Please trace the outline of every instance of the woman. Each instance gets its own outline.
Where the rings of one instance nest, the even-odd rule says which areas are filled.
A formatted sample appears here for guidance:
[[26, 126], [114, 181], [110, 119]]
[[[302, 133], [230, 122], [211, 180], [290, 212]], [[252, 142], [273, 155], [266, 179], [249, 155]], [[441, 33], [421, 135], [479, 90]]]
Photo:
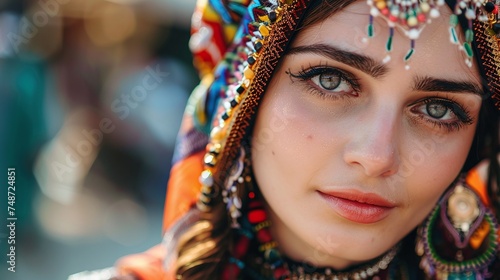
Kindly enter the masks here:
[[164, 247], [158, 247], [143, 255], [125, 258], [117, 264], [119, 274], [138, 279], [500, 279], [497, 220], [499, 216], [498, 113], [500, 98], [498, 1], [287, 1], [260, 0], [249, 3], [242, 1], [200, 3], [193, 19], [194, 33], [191, 46], [203, 78], [202, 84], [194, 93], [187, 109], [167, 198]]

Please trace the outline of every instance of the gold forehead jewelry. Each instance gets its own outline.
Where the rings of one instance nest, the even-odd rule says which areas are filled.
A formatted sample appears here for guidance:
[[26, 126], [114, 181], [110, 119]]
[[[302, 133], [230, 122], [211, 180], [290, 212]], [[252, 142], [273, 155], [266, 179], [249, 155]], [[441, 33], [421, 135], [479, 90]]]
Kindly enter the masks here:
[[[388, 62], [391, 58], [390, 54], [393, 48], [392, 44], [395, 28], [400, 28], [403, 32], [410, 40], [410, 47], [404, 58], [406, 65], [406, 69], [410, 69], [409, 60], [414, 54], [416, 41], [426, 26], [432, 22], [432, 20], [441, 17], [440, 7], [447, 3], [443, 0], [368, 0], [367, 3], [371, 7], [369, 24], [367, 30], [369, 39], [374, 36], [375, 32], [373, 21], [375, 17], [380, 17], [386, 20], [389, 27], [389, 33], [386, 45], [386, 56], [383, 61]], [[498, 4], [493, 1], [479, 0], [458, 0], [452, 8], [453, 12], [450, 18], [449, 38], [451, 43], [458, 46], [465, 56], [465, 63], [470, 67], [472, 66], [474, 33], [473, 22], [477, 21], [489, 23], [488, 31], [493, 39], [499, 40], [500, 28], [497, 23], [498, 19]], [[462, 43], [456, 29], [459, 24], [459, 17], [463, 15], [467, 22], [464, 28], [464, 38]]]

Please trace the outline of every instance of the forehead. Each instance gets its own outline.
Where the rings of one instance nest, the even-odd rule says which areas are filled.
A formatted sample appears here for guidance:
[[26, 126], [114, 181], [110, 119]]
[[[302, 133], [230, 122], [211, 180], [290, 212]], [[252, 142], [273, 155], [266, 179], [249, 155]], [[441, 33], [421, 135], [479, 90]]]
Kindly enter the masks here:
[[[404, 35], [402, 28], [396, 27], [393, 39], [393, 48], [391, 52], [386, 52], [386, 46], [389, 36], [389, 27], [386, 21], [380, 17], [374, 18], [374, 25], [375, 33], [374, 37], [368, 39], [367, 32], [369, 21], [369, 7], [365, 1], [357, 1], [323, 20], [302, 30], [294, 41], [292, 46], [302, 46], [312, 44], [327, 44], [356, 53], [367, 55], [380, 62], [390, 53], [391, 59], [386, 65], [392, 70], [399, 71], [404, 70], [405, 65], [404, 58], [411, 47], [411, 40]], [[467, 79], [479, 82], [479, 73], [475, 64], [470, 69], [465, 62], [465, 54], [455, 45], [450, 42], [449, 21], [451, 11], [446, 5], [440, 8], [441, 16], [425, 26], [419, 37], [415, 42], [415, 50], [414, 54], [408, 63], [411, 70], [407, 71], [413, 74], [423, 76], [425, 75], [451, 79]], [[456, 30], [461, 34], [461, 30]]]

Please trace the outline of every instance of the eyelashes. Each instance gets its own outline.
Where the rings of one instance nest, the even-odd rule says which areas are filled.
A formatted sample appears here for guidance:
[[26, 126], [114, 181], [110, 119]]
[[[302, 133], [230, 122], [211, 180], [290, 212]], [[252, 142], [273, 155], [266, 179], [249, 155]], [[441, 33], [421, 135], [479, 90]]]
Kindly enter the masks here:
[[336, 99], [346, 94], [357, 96], [360, 91], [360, 85], [357, 78], [350, 73], [337, 68], [320, 66], [318, 67], [311, 67], [307, 69], [303, 69], [297, 73], [293, 73], [289, 70], [286, 71], [290, 78], [304, 82], [309, 86], [312, 91], [323, 97]]
[[[445, 129], [450, 132], [457, 131], [466, 126], [474, 123], [474, 119], [472, 117], [470, 112], [456, 102], [455, 101], [436, 97], [430, 97], [418, 102], [415, 106], [411, 108], [411, 111], [428, 123], [438, 128]], [[426, 115], [430, 117], [425, 117]]]
[[[294, 73], [288, 69], [285, 73], [290, 76], [292, 82], [299, 81], [307, 90], [307, 94], [311, 94], [322, 99], [332, 100], [336, 105], [336, 102], [348, 102], [354, 105], [355, 98], [362, 95], [362, 80], [357, 78], [353, 73], [337, 68], [323, 65], [321, 66], [311, 66], [306, 69], [303, 68], [299, 71]], [[418, 119], [419, 122], [434, 129], [446, 130], [448, 132], [457, 131], [465, 127], [474, 123], [471, 113], [457, 101], [450, 97], [443, 98], [436, 96], [428, 96], [410, 105], [409, 111], [411, 112], [413, 118]]]

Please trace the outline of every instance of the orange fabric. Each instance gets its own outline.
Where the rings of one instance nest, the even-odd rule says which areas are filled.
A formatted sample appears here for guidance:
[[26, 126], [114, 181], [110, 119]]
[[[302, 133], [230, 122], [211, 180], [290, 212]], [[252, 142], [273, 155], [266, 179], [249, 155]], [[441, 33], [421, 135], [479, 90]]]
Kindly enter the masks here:
[[[171, 172], [171, 177], [168, 184], [166, 203], [164, 212], [163, 233], [178, 219], [188, 211], [192, 204], [196, 202], [201, 186], [198, 180], [199, 174], [201, 174], [203, 166], [203, 157], [206, 151], [201, 151], [185, 159], [173, 166]], [[163, 264], [166, 254], [165, 248], [162, 245], [158, 245], [145, 252], [138, 254], [126, 256], [120, 259], [115, 265], [121, 275], [131, 274], [140, 280], [175, 280], [174, 274], [165, 270]]]
[[484, 204], [488, 206], [490, 205], [490, 202], [488, 197], [486, 184], [482, 177], [481, 176], [479, 170], [479, 166], [476, 166], [476, 167], [469, 171], [466, 177], [466, 182], [479, 196]]
[[165, 232], [175, 221], [188, 212], [191, 206], [197, 201], [201, 186], [198, 179], [203, 169], [203, 159], [205, 152], [204, 150], [192, 155], [173, 166], [170, 179], [169, 180], [166, 199], [166, 204], [164, 209], [163, 232]]
[[147, 251], [139, 254], [126, 256], [120, 259], [115, 265], [118, 271], [119, 275], [133, 275], [140, 280], [174, 280], [173, 276], [165, 271], [163, 267], [163, 263], [166, 253], [164, 246], [160, 245], [156, 245]]

